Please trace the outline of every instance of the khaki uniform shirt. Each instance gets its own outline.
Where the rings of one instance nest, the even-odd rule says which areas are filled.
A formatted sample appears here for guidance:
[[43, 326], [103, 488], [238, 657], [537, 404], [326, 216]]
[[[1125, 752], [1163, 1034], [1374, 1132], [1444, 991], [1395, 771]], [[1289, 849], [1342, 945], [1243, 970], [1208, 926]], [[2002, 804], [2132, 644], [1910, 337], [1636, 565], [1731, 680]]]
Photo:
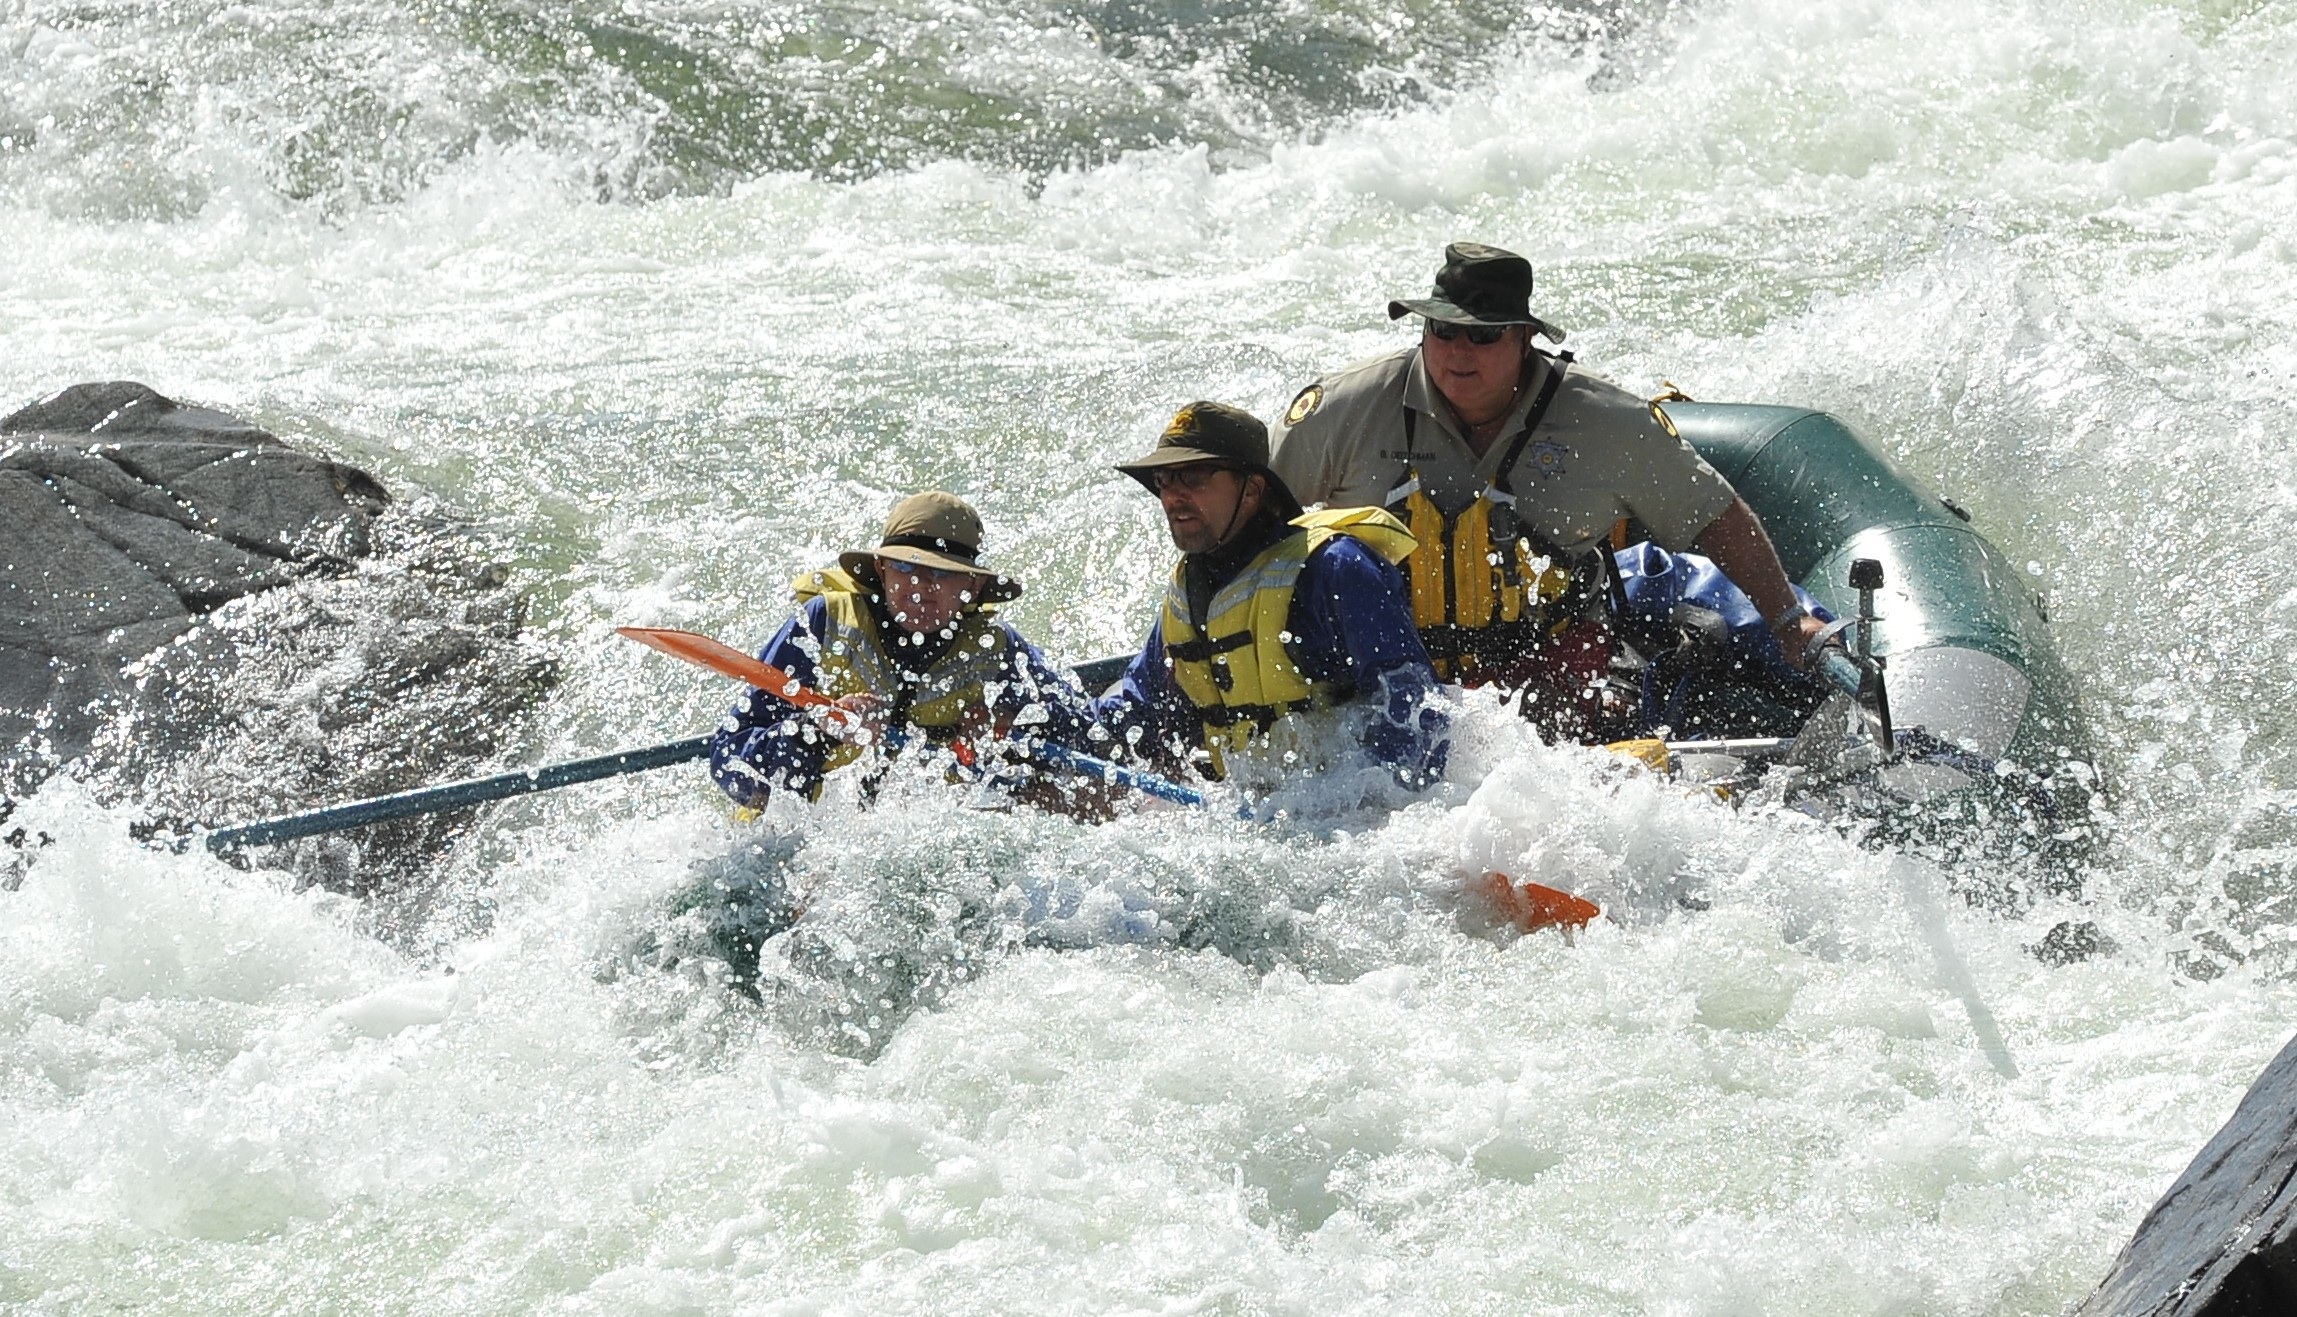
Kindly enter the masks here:
[[[1466, 505], [1492, 479], [1555, 366], [1544, 358], [1532, 372], [1499, 438], [1478, 459], [1438, 396], [1416, 346], [1346, 367], [1301, 391], [1273, 433], [1272, 467], [1303, 504], [1382, 506], [1413, 466], [1430, 496], [1447, 513]], [[1623, 516], [1638, 519], [1664, 548], [1683, 551], [1737, 498], [1731, 486], [1686, 443], [1661, 425], [1646, 402], [1608, 382], [1571, 369], [1515, 463], [1510, 482], [1522, 520], [1568, 554], [1587, 549]], [[1405, 440], [1405, 409], [1417, 413], [1410, 449]]]

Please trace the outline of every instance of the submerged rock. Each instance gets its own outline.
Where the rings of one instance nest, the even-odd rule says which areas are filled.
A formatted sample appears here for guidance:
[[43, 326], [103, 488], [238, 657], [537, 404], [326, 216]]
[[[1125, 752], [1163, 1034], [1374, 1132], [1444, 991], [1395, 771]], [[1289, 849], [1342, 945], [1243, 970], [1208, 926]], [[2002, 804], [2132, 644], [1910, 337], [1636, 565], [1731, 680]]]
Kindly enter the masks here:
[[2076, 1312], [2076, 1317], [2246, 1317], [2297, 1312], [2297, 1039], [2293, 1039], [2258, 1077], [2236, 1111], [2150, 1211], [2097, 1290]]
[[[22, 793], [65, 766], [175, 821], [234, 821], [410, 787], [455, 775], [492, 756], [551, 681], [550, 659], [523, 637], [523, 603], [475, 531], [406, 509], [365, 471], [291, 449], [273, 435], [223, 413], [179, 404], [138, 383], [79, 384], [0, 420], [0, 742], [12, 747], [0, 769], [0, 793]], [[332, 886], [365, 891], [387, 878], [391, 865], [439, 839], [441, 822], [432, 818], [298, 845], [298, 869]]]

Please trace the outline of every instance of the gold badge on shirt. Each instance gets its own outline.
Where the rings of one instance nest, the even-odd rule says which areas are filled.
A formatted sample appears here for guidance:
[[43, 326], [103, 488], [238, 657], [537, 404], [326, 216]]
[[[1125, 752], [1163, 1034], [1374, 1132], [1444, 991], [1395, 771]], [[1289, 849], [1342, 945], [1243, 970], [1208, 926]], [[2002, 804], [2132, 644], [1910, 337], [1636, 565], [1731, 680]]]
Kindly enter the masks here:
[[1310, 384], [1296, 396], [1285, 414], [1284, 421], [1287, 426], [1296, 425], [1315, 411], [1322, 401], [1324, 394], [1321, 384]]

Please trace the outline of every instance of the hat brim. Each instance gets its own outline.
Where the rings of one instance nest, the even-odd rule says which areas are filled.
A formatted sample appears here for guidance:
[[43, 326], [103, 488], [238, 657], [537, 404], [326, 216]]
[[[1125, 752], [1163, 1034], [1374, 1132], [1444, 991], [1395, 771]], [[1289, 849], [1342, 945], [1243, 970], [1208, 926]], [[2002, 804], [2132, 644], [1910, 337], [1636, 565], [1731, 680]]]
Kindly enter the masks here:
[[1162, 468], [1206, 463], [1261, 476], [1266, 480], [1268, 491], [1287, 520], [1301, 515], [1304, 509], [1282, 478], [1269, 468], [1241, 462], [1231, 455], [1175, 446], [1162, 446], [1142, 458], [1116, 465], [1115, 469], [1133, 478], [1152, 494], [1157, 493], [1154, 481], [1154, 473]]
[[1023, 591], [1022, 583], [991, 568], [950, 555], [907, 546], [882, 546], [875, 550], [840, 553], [839, 563], [855, 580], [874, 587], [880, 584], [875, 559], [883, 558], [946, 571], [980, 575], [987, 581], [980, 592], [979, 603], [994, 603], [1007, 601], [1019, 597]]
[[1153, 473], [1163, 468], [1207, 463], [1234, 469], [1246, 469], [1232, 455], [1175, 445], [1159, 446], [1144, 456], [1116, 465], [1115, 469], [1133, 478], [1154, 492]]
[[1388, 314], [1392, 320], [1415, 314], [1427, 319], [1456, 324], [1496, 326], [1524, 325], [1554, 342], [1561, 343], [1565, 336], [1562, 330], [1539, 318], [1526, 313], [1522, 315], [1490, 315], [1468, 310], [1442, 298], [1415, 300], [1392, 300], [1388, 305]]

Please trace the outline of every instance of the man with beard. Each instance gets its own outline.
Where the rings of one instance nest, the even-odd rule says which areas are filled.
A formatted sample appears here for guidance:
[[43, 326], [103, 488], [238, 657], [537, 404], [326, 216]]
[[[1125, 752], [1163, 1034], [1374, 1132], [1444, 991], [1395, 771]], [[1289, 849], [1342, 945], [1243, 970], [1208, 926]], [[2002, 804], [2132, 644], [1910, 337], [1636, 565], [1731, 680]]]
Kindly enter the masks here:
[[1352, 706], [1365, 715], [1364, 747], [1406, 787], [1421, 788], [1439, 777], [1448, 747], [1448, 724], [1441, 707], [1429, 701], [1439, 684], [1419, 638], [1395, 562], [1411, 551], [1413, 539], [1392, 516], [1373, 508], [1305, 516], [1288, 487], [1268, 466], [1267, 427], [1240, 408], [1197, 401], [1177, 412], [1151, 453], [1118, 467], [1158, 497], [1181, 560], [1173, 572], [1158, 619], [1114, 694], [1100, 701], [1101, 714], [1138, 750], [1168, 762], [1191, 751], [1209, 776], [1224, 776], [1239, 752], [1264, 751], [1272, 738], [1293, 738], [1303, 723]]

